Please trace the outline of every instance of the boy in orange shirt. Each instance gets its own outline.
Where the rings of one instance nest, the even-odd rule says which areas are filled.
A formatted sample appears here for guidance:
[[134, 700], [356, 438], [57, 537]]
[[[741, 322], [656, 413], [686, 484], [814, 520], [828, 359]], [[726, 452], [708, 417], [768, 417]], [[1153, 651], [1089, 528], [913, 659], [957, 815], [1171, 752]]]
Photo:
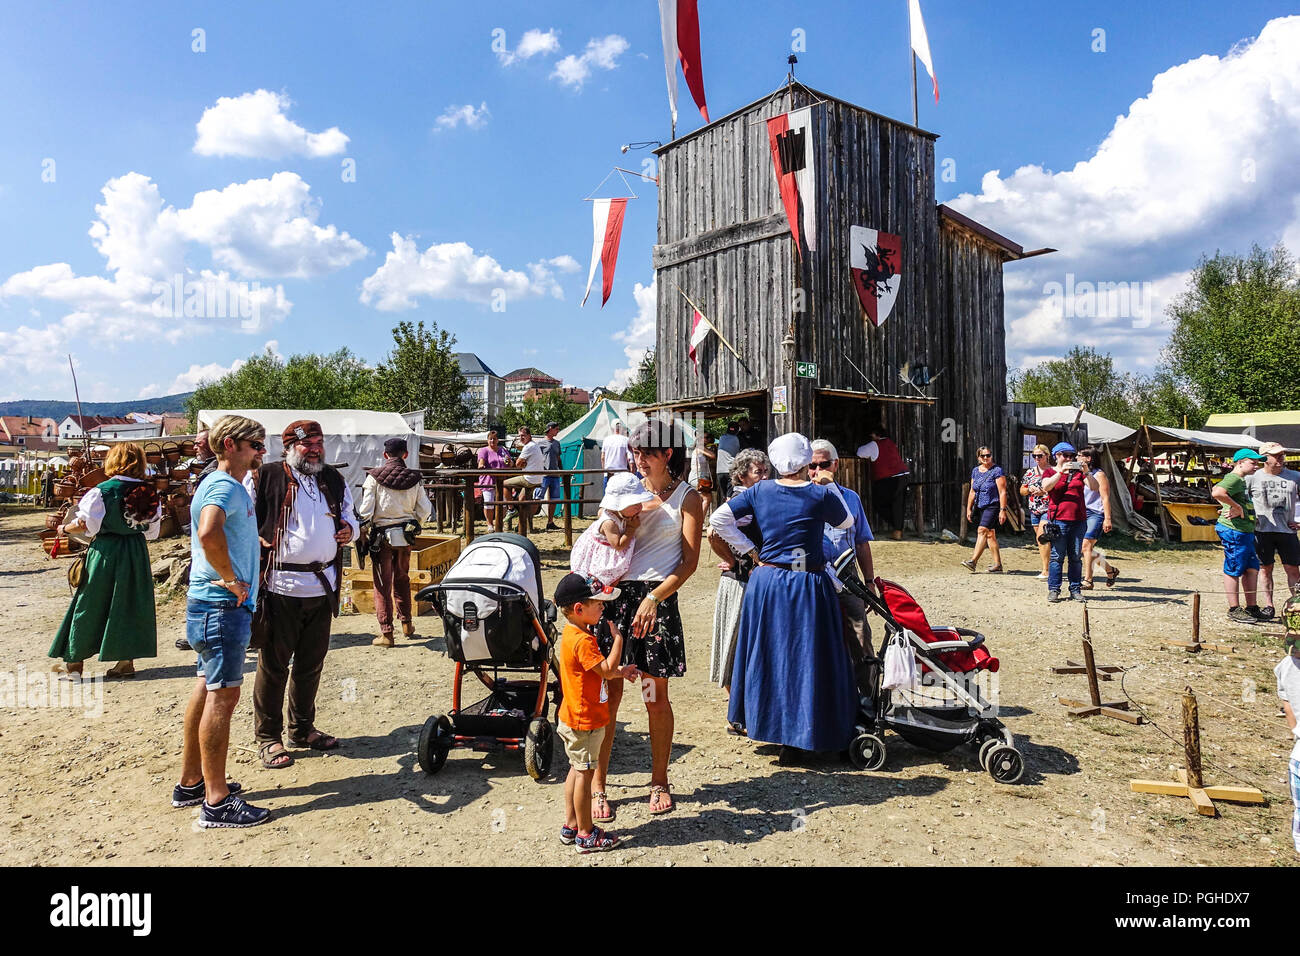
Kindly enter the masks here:
[[572, 572], [561, 579], [553, 598], [569, 622], [562, 634], [557, 656], [562, 693], [557, 732], [564, 743], [571, 767], [565, 783], [565, 822], [561, 829], [561, 843], [576, 844], [580, 854], [614, 849], [619, 843], [618, 837], [593, 825], [591, 814], [591, 788], [599, 753], [609, 720], [605, 680], [622, 678], [634, 682], [640, 675], [635, 665], [620, 666], [624, 636], [611, 624], [613, 643], [608, 657], [600, 653], [593, 631], [603, 615], [606, 603], [618, 597], [620, 590]]

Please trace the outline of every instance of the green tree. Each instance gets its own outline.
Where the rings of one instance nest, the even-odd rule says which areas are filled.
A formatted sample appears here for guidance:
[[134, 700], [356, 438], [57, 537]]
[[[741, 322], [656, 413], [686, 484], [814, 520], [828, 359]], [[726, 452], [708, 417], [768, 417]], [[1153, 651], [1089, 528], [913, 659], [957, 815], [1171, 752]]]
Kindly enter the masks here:
[[185, 403], [192, 427], [196, 427], [198, 410], [205, 408], [330, 409], [364, 407], [371, 385], [372, 371], [346, 347], [327, 355], [317, 354], [293, 355], [286, 361], [269, 349], [261, 355], [255, 355], [237, 369], [217, 379], [202, 381]]
[[527, 426], [533, 435], [540, 436], [544, 434], [547, 422], [557, 421], [562, 429], [582, 417], [587, 411], [586, 406], [565, 400], [562, 391], [546, 391], [536, 398], [525, 398], [522, 403], [522, 411], [508, 405], [500, 417], [500, 422], [506, 429], [508, 435], [516, 432], [520, 426]]
[[1130, 400], [1135, 420], [1124, 423], [1135, 427], [1140, 421], [1159, 426], [1186, 427], [1196, 429], [1203, 426], [1207, 416], [1201, 405], [1197, 402], [1191, 389], [1186, 382], [1180, 382], [1170, 370], [1162, 368], [1149, 377], [1133, 377]]
[[421, 320], [417, 325], [402, 321], [392, 331], [395, 343], [391, 352], [374, 370], [371, 389], [371, 407], [379, 410], [405, 412], [426, 407], [424, 427], [443, 430], [459, 430], [469, 422], [472, 413], [463, 396], [467, 384], [452, 350], [456, 339], [432, 322], [427, 330]]
[[1010, 376], [1009, 387], [1014, 401], [1035, 403], [1040, 406], [1085, 405], [1087, 411], [1124, 424], [1133, 424], [1133, 410], [1128, 397], [1134, 385], [1134, 379], [1115, 370], [1112, 356], [1089, 347], [1074, 346], [1060, 359], [1046, 361], [1026, 370], [1019, 370]]
[[630, 402], [634, 405], [646, 405], [653, 404], [657, 398], [657, 377], [656, 358], [653, 350], [649, 350], [643, 357], [638, 368], [636, 376], [619, 397], [624, 401]]
[[1260, 412], [1300, 408], [1300, 377], [1295, 374], [1296, 355], [1300, 355], [1300, 275], [1288, 250], [1280, 245], [1267, 252], [1255, 244], [1246, 257], [1216, 253], [1213, 258], [1202, 258], [1193, 273], [1188, 290], [1167, 310], [1174, 326], [1162, 358], [1175, 375], [1190, 383], [1200, 403], [1214, 412], [1231, 413]]

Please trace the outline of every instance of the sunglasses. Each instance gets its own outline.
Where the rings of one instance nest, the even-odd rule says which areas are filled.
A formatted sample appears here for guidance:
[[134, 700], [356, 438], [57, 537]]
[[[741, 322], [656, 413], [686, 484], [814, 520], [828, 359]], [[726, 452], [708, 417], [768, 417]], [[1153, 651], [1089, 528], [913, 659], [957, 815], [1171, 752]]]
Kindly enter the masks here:
[[266, 452], [266, 447], [264, 443], [260, 441], [249, 441], [248, 443], [251, 449], [260, 452]]
[[808, 466], [810, 471], [813, 470], [823, 470], [821, 469], [829, 470], [832, 466], [832, 462], [811, 462]]
[[1037, 458], [1043, 458], [1048, 457], [1043, 453], [1033, 453], [1032, 457]]
[[977, 456], [982, 459], [986, 458], [990, 458], [994, 457], [990, 454], [988, 453], [984, 453]]

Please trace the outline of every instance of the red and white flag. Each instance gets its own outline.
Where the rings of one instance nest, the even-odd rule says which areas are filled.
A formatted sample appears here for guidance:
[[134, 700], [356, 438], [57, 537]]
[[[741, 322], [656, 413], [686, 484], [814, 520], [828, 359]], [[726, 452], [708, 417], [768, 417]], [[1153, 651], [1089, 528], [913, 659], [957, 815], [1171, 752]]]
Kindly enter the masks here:
[[767, 122], [774, 168], [782, 200], [796, 244], [811, 250], [816, 250], [816, 180], [813, 161], [811, 109], [806, 107], [770, 118]]
[[690, 92], [705, 122], [710, 121], [706, 103], [701, 67], [697, 0], [659, 0], [662, 33], [670, 108], [674, 127], [677, 120], [677, 81], [676, 68], [679, 60]]
[[901, 237], [862, 226], [850, 226], [850, 262], [853, 285], [867, 317], [875, 327], [879, 327], [891, 313], [901, 285]]
[[699, 368], [697, 354], [697, 348], [707, 337], [710, 332], [716, 332], [715, 328], [709, 321], [698, 309], [694, 309], [692, 330], [689, 342], [688, 354], [695, 366], [695, 371], [698, 376]]
[[602, 268], [602, 308], [611, 294], [627, 198], [614, 198], [598, 199], [593, 201], [593, 215], [594, 237], [588, 281], [582, 302], [584, 306], [590, 293], [597, 265]]
[[929, 46], [927, 33], [923, 19], [919, 0], [909, 0], [911, 45], [914, 55], [918, 57], [924, 65], [932, 81], [935, 103], [939, 103], [939, 93], [936, 75]]

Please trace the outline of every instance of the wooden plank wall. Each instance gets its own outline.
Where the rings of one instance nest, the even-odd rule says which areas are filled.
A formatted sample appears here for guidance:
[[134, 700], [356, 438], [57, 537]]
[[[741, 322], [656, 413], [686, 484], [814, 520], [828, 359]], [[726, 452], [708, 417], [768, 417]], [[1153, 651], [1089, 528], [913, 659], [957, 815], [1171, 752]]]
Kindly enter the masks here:
[[[898, 374], [903, 363], [924, 364], [942, 374], [928, 392], [938, 400], [933, 407], [884, 403], [871, 407], [895, 437], [919, 480], [944, 483], [926, 489], [927, 526], [954, 525], [960, 510], [958, 498], [978, 444], [1004, 446], [1005, 359], [1002, 301], [1002, 251], [987, 239], [940, 218], [934, 198], [934, 138], [907, 126], [833, 99], [813, 106], [818, 215], [817, 246], [800, 275], [773, 170], [765, 119], [814, 102], [809, 92], [796, 87], [705, 128], [660, 152], [659, 224], [656, 248], [658, 401], [770, 388], [783, 382], [780, 342], [786, 331], [797, 277], [807, 289], [808, 312], [796, 322], [797, 359], [817, 361], [819, 387], [907, 394]], [[903, 242], [903, 284], [893, 313], [879, 330], [864, 320], [850, 277], [849, 226], [864, 225], [901, 235]], [[711, 336], [699, 350], [699, 372], [686, 354], [693, 312], [675, 288], [685, 289], [742, 355], [738, 361]], [[842, 421], [843, 409], [828, 399], [811, 402], [807, 427], [817, 434], [819, 412]], [[855, 435], [835, 439], [843, 454], [852, 454]], [[958, 441], [944, 442], [944, 420], [950, 420]]]

